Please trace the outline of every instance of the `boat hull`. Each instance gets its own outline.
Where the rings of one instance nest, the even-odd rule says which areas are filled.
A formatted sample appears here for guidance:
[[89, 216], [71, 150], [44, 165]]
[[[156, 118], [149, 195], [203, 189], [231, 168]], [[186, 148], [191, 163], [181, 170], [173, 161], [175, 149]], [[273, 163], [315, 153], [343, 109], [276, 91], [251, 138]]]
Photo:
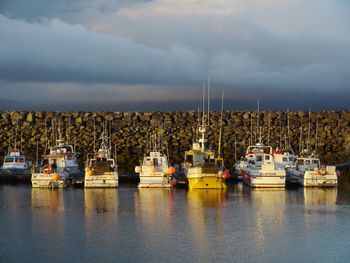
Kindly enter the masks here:
[[143, 175], [141, 172], [140, 177], [140, 181], [138, 185], [139, 188], [171, 188], [172, 186], [171, 181], [171, 177], [166, 175], [153, 175], [155, 176], [149, 175]]
[[335, 170], [335, 168], [331, 167], [327, 167], [327, 172], [325, 175], [321, 175], [316, 172], [312, 171], [307, 171], [303, 172], [299, 171], [294, 168], [291, 168], [287, 169], [287, 172], [289, 180], [292, 180], [298, 182], [301, 186], [306, 187], [336, 187], [338, 183], [337, 176]]
[[84, 183], [84, 187], [87, 188], [117, 188], [119, 185], [118, 178], [118, 174], [116, 173], [104, 173], [106, 174], [96, 175], [85, 175]]
[[52, 177], [54, 177], [54, 174], [48, 174], [38, 173], [34, 173], [31, 178], [32, 186], [34, 188], [59, 188], [66, 187], [69, 183], [69, 179], [68, 181], [67, 177], [61, 177], [61, 179], [56, 180]]
[[0, 170], [0, 179], [5, 181], [18, 180], [30, 181], [31, 177], [31, 170], [30, 168], [24, 169], [13, 169], [3, 168], [1, 169]]
[[226, 184], [225, 183], [225, 179], [221, 178], [217, 176], [201, 176], [203, 177], [188, 178], [188, 185], [189, 189], [222, 189], [227, 188]]
[[243, 182], [247, 185], [252, 188], [285, 188], [286, 182], [286, 178], [285, 173], [282, 169], [281, 171], [276, 171], [276, 175], [270, 176], [265, 175], [261, 174], [257, 174], [253, 175], [246, 171], [242, 171], [243, 173]]

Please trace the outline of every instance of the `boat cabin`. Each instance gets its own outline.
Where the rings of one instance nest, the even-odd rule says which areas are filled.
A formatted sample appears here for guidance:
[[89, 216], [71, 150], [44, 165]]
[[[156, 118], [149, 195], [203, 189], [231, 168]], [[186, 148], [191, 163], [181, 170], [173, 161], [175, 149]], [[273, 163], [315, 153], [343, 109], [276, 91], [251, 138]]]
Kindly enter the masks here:
[[143, 162], [143, 166], [147, 166], [164, 167], [168, 167], [168, 161], [166, 156], [161, 154], [160, 152], [150, 152], [150, 155], [145, 157], [144, 158]]
[[272, 147], [259, 144], [258, 144], [254, 146], [249, 146], [246, 152], [246, 160], [248, 164], [249, 165], [253, 165], [257, 167], [260, 167], [264, 164], [273, 164], [273, 160]]
[[50, 148], [50, 155], [55, 155], [66, 154], [70, 154], [74, 153], [74, 150], [72, 146], [70, 145], [63, 145], [61, 146], [57, 146]]
[[28, 161], [26, 157], [27, 156], [24, 156], [22, 152], [18, 150], [10, 150], [8, 154], [8, 155], [5, 156], [4, 159], [3, 167], [10, 168], [27, 168], [31, 166], [31, 162]]
[[295, 162], [295, 167], [296, 165], [297, 170], [302, 171], [302, 172], [307, 170], [311, 171], [315, 170], [315, 169], [320, 167], [320, 159], [318, 158], [312, 157], [308, 157], [310, 158], [297, 158]]
[[296, 159], [294, 152], [290, 149], [282, 149], [276, 148], [275, 152], [273, 153], [274, 157], [275, 163], [283, 165], [284, 167], [293, 165]]

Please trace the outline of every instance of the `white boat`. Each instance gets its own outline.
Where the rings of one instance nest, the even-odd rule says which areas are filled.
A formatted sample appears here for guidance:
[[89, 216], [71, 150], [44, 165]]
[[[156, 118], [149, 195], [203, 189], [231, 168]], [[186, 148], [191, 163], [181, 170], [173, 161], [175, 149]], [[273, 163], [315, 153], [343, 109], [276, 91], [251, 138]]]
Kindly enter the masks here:
[[58, 139], [56, 145], [49, 148], [49, 154], [44, 156], [41, 166], [37, 168], [37, 171], [33, 173], [31, 179], [32, 183], [32, 187], [64, 187], [71, 182], [72, 178], [79, 173], [79, 168], [75, 152], [73, 146], [65, 143], [63, 139]]
[[3, 165], [0, 169], [0, 174], [2, 178], [7, 179], [21, 179], [25, 180], [26, 179], [30, 179], [31, 177], [32, 162], [28, 160], [28, 159], [22, 151], [17, 149], [10, 149], [7, 154], [7, 155], [4, 156], [4, 160]]
[[260, 143], [256, 144], [256, 145], [248, 147], [245, 154], [246, 158], [247, 165], [242, 167], [243, 177], [243, 181], [249, 186], [253, 188], [261, 187], [274, 188], [280, 188], [285, 187], [286, 174], [285, 169], [275, 164], [272, 148], [271, 146], [265, 146]]
[[88, 154], [87, 163], [85, 170], [84, 187], [87, 188], [114, 188], [118, 187], [118, 177], [117, 166], [115, 161], [111, 154], [111, 148], [108, 144], [108, 138], [103, 131], [100, 139], [102, 140], [101, 145], [97, 152], [92, 154]]
[[284, 148], [285, 149], [281, 149], [277, 148], [276, 149], [273, 154], [276, 166], [278, 166], [282, 168], [287, 168], [293, 166], [294, 163], [296, 159], [296, 155], [294, 154], [293, 150]]
[[319, 158], [313, 154], [297, 158], [293, 166], [288, 168], [287, 169], [287, 180], [291, 182], [296, 182], [305, 187], [330, 187], [337, 186], [337, 175], [335, 166], [330, 166], [322, 165]]
[[168, 188], [172, 187], [171, 181], [172, 175], [175, 171], [175, 168], [169, 165], [168, 159], [166, 155], [159, 150], [155, 149], [149, 153], [149, 155], [144, 157], [142, 162], [140, 166], [135, 166], [135, 172], [139, 174], [140, 181], [138, 185], [139, 188]]

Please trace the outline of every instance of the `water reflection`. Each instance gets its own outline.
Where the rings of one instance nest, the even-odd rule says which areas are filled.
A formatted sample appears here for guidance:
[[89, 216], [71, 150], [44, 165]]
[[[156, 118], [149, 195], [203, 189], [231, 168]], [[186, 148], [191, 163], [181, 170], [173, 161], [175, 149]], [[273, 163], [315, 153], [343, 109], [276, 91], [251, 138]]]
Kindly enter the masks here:
[[168, 222], [172, 220], [174, 209], [174, 202], [173, 193], [171, 189], [154, 189], [142, 188], [135, 192], [135, 213], [145, 226], [151, 230], [159, 224], [165, 221]]
[[85, 212], [86, 216], [89, 216], [89, 214], [94, 213], [108, 213], [113, 212], [111, 213], [117, 212], [118, 208], [118, 189], [110, 188], [100, 188], [102, 189], [96, 188], [97, 189], [91, 188], [86, 188], [88, 189], [84, 189], [84, 196]]
[[262, 254], [266, 253], [267, 245], [270, 241], [271, 237], [278, 238], [284, 235], [286, 227], [286, 214], [285, 216], [287, 194], [284, 189], [253, 189], [244, 186], [242, 190], [243, 202], [242, 213], [251, 215], [245, 218], [241, 225], [242, 229], [248, 229], [245, 233], [248, 241], [255, 243], [255, 250]]
[[192, 189], [187, 192], [187, 199], [188, 205], [187, 209], [188, 217], [188, 222], [191, 227], [191, 231], [196, 249], [196, 254], [198, 253], [204, 255], [212, 249], [209, 246], [210, 239], [215, 239], [219, 246], [223, 243], [224, 235], [223, 217], [222, 210], [227, 202], [228, 198], [227, 190], [217, 189]]
[[50, 189], [32, 188], [31, 193], [31, 201], [32, 210], [35, 211], [45, 211], [64, 212], [65, 210], [65, 203], [63, 197], [64, 197], [63, 190], [61, 189]]
[[337, 188], [333, 187], [331, 188], [303, 188], [304, 198], [304, 204], [307, 205], [335, 205], [337, 200]]

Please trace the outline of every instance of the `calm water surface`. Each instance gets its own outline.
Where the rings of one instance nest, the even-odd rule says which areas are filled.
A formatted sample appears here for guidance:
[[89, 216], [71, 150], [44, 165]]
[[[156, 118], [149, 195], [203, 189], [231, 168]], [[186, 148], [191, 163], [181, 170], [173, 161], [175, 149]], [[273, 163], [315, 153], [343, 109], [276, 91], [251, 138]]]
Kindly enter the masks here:
[[343, 176], [337, 189], [252, 190], [239, 184], [231, 185], [226, 191], [208, 190], [187, 191], [180, 189], [167, 190], [163, 189], [139, 189], [135, 186], [122, 186], [118, 189], [79, 189], [69, 188], [60, 190], [33, 189], [28, 185], [0, 185], [0, 262], [180, 262], [350, 262], [350, 182], [347, 176]]

